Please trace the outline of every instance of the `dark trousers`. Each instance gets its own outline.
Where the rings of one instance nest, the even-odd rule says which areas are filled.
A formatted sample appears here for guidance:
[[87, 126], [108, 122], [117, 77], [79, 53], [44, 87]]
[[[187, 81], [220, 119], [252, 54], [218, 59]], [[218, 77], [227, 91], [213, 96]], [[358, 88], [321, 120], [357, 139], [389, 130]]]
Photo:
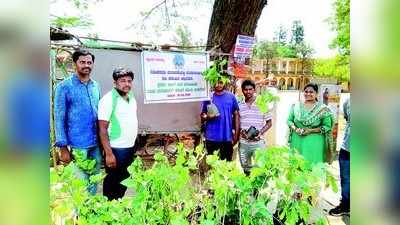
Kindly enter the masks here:
[[348, 209], [350, 208], [350, 152], [349, 152], [345, 150], [341, 149], [339, 155], [340, 178], [341, 180], [341, 194], [342, 198], [341, 202], [344, 207]]
[[399, 152], [400, 147], [397, 147], [387, 153], [386, 168], [386, 172], [388, 177], [387, 188], [388, 195], [387, 196], [388, 206], [393, 210], [396, 212], [400, 209], [400, 178], [399, 174], [400, 168], [400, 150]]
[[233, 149], [233, 145], [231, 141], [222, 142], [212, 141], [206, 140], [206, 147], [208, 155], [210, 155], [214, 153], [214, 151], [219, 150], [219, 156], [221, 160], [223, 160], [232, 161]]
[[134, 151], [133, 147], [131, 148], [112, 148], [112, 150], [117, 162], [116, 168], [111, 168], [105, 167], [106, 176], [103, 182], [103, 195], [107, 197], [109, 201], [110, 200], [121, 198], [123, 197], [127, 189], [127, 187], [119, 183], [129, 177], [130, 173], [126, 170], [134, 160]]

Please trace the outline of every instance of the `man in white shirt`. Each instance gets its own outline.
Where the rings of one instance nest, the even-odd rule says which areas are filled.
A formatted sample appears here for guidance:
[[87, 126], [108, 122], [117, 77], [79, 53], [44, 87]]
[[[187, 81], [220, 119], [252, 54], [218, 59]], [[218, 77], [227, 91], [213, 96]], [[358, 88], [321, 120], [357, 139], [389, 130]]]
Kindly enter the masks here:
[[102, 97], [99, 103], [98, 110], [99, 132], [100, 140], [104, 150], [105, 158], [105, 164], [106, 176], [103, 183], [103, 195], [110, 200], [121, 198], [125, 195], [127, 187], [119, 183], [130, 176], [126, 168], [133, 162], [134, 156], [134, 145], [138, 130], [137, 109], [137, 104], [132, 91], [131, 91], [134, 75], [132, 71], [122, 68], [113, 70], [114, 88]]

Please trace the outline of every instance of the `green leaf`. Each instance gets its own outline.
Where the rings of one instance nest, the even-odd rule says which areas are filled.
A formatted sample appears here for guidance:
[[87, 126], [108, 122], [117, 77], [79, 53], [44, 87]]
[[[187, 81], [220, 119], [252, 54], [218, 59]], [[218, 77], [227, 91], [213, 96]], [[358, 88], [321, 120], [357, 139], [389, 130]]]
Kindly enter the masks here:
[[316, 225], [324, 225], [328, 224], [326, 220], [327, 219], [321, 218], [317, 220]]
[[91, 170], [94, 168], [95, 168], [96, 164], [96, 161], [94, 160], [90, 160], [88, 164], [88, 169]]
[[189, 225], [188, 221], [181, 217], [177, 217], [176, 219], [175, 217], [172, 221], [171, 219], [171, 225]]
[[298, 220], [298, 216], [296, 211], [292, 210], [289, 210], [291, 211], [287, 214], [285, 224], [290, 225], [295, 225]]
[[123, 185], [129, 188], [131, 188], [135, 186], [135, 182], [132, 178], [128, 178], [124, 180], [120, 183]]
[[220, 80], [225, 84], [229, 83], [230, 79], [226, 76], [222, 75], [222, 70], [223, 66], [227, 64], [227, 60], [225, 59], [221, 61], [217, 60], [214, 61], [212, 66], [204, 71], [202, 73], [204, 80], [208, 81], [209, 82], [211, 86], [215, 86], [216, 83]]
[[288, 211], [287, 207], [284, 207], [282, 211], [279, 215], [279, 219], [282, 220], [287, 216], [288, 212], [286, 211]]
[[107, 174], [100, 173], [95, 175], [90, 176], [89, 180], [91, 184], [92, 183], [98, 183], [104, 179], [106, 175]]
[[302, 200], [299, 204], [299, 214], [302, 219], [306, 221], [309, 219], [310, 213], [310, 205], [307, 203], [303, 201]]
[[101, 216], [101, 220], [106, 222], [110, 222], [114, 220], [113, 219], [111, 215], [109, 214], [104, 214], [102, 215]]
[[214, 225], [217, 224], [213, 221], [215, 220], [207, 219], [203, 221], [202, 220], [201, 225]]
[[188, 168], [193, 170], [197, 169], [197, 161], [195, 157], [193, 156], [191, 156], [188, 161], [187, 163], [188, 167]]
[[253, 202], [254, 206], [255, 210], [256, 208], [256, 215], [263, 218], [268, 218], [272, 216], [270, 212], [268, 210], [266, 206], [266, 203], [263, 201], [262, 201], [259, 200], [254, 203]]
[[142, 171], [143, 162], [141, 158], [139, 157], [137, 157], [131, 165], [127, 168], [128, 172], [132, 175], [136, 173], [140, 173], [138, 172]]
[[262, 113], [267, 113], [269, 110], [269, 104], [272, 103], [279, 101], [279, 97], [274, 95], [270, 92], [267, 90], [265, 91], [264, 91], [259, 95], [256, 98], [256, 105]]
[[185, 162], [186, 161], [185, 156], [185, 152], [184, 148], [183, 143], [179, 143], [176, 145], [177, 149], [178, 155], [176, 159], [176, 166], [182, 166]]
[[337, 182], [333, 175], [329, 173], [327, 173], [327, 183], [331, 186], [333, 191], [336, 193], [338, 192], [338, 187]]

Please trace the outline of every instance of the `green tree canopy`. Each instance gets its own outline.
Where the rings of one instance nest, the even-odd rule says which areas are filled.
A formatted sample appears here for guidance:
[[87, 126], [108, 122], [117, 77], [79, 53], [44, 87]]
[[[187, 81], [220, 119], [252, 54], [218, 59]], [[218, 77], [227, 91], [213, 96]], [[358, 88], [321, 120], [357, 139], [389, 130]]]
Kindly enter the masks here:
[[[53, 26], [60, 28], [72, 28], [79, 27], [88, 28], [94, 25], [93, 21], [89, 15], [85, 14], [89, 8], [90, 4], [95, 4], [102, 1], [103, 0], [68, 0], [66, 1], [77, 10], [79, 15], [51, 15], [50, 24]], [[56, 4], [59, 0], [55, 0], [50, 3], [51, 4]]]
[[339, 56], [337, 56], [333, 58], [323, 59], [319, 59], [315, 60], [313, 68], [313, 74], [320, 77], [332, 77], [338, 80], [339, 81], [348, 81], [350, 80], [349, 65], [348, 57], [342, 57], [338, 55]]
[[333, 7], [334, 11], [333, 15], [329, 18], [329, 22], [332, 30], [336, 32], [336, 37], [332, 41], [329, 48], [337, 49], [339, 54], [336, 57], [328, 59], [320, 59], [315, 61], [313, 72], [318, 76], [327, 76], [336, 78], [339, 81], [350, 81], [350, 0], [335, 0]]
[[53, 17], [55, 18], [51, 19], [51, 25], [59, 28], [63, 28], [80, 27], [90, 27], [94, 24], [93, 23], [90, 19], [82, 17], [72, 16], [65, 16], [61, 17], [55, 16]]
[[277, 48], [277, 53], [278, 57], [287, 58], [295, 58], [297, 57], [297, 53], [295, 47], [291, 45], [279, 45]]
[[298, 43], [300, 44], [295, 45], [295, 50], [297, 54], [297, 57], [301, 59], [307, 59], [311, 58], [314, 52], [315, 52], [313, 48], [308, 44], [304, 42]]
[[190, 31], [186, 25], [181, 25], [177, 27], [175, 31], [176, 34], [174, 38], [173, 37], [173, 42], [176, 44], [184, 47], [191, 46], [192, 44], [191, 32]]
[[334, 5], [334, 14], [329, 21], [331, 25], [332, 30], [336, 32], [336, 37], [332, 41], [330, 47], [338, 49], [340, 55], [345, 56], [350, 55], [350, 0], [335, 0]]
[[253, 50], [253, 56], [259, 59], [268, 59], [277, 57], [286, 58], [296, 58], [298, 54], [297, 54], [296, 50], [293, 46], [289, 45], [286, 45], [281, 43], [269, 41], [259, 41], [255, 46]]
[[257, 43], [256, 44], [253, 50], [253, 55], [255, 58], [262, 59], [267, 59], [277, 57], [277, 48], [279, 44], [275, 42], [267, 41], [261, 41]]
[[281, 24], [275, 32], [275, 36], [272, 41], [261, 41], [255, 46], [253, 54], [256, 58], [262, 59], [266, 59], [274, 57], [289, 58], [298, 58], [306, 60], [312, 57], [314, 50], [310, 45], [305, 42], [304, 37], [304, 28], [300, 20], [295, 20], [292, 24], [291, 36], [290, 38], [291, 42], [287, 43], [287, 29]]

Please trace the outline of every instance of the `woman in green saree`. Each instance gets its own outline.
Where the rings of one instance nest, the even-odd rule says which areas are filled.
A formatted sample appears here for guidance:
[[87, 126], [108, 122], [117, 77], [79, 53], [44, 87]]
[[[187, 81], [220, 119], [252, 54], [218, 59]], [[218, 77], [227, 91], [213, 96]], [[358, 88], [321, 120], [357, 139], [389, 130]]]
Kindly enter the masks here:
[[326, 161], [330, 162], [331, 160], [333, 147], [332, 134], [333, 118], [329, 108], [325, 105], [317, 101], [318, 85], [310, 83], [304, 87], [304, 96], [305, 100], [304, 103], [300, 102], [291, 107], [288, 119], [288, 124], [290, 132], [288, 141], [290, 147], [298, 150], [304, 157], [307, 161], [313, 164]]

